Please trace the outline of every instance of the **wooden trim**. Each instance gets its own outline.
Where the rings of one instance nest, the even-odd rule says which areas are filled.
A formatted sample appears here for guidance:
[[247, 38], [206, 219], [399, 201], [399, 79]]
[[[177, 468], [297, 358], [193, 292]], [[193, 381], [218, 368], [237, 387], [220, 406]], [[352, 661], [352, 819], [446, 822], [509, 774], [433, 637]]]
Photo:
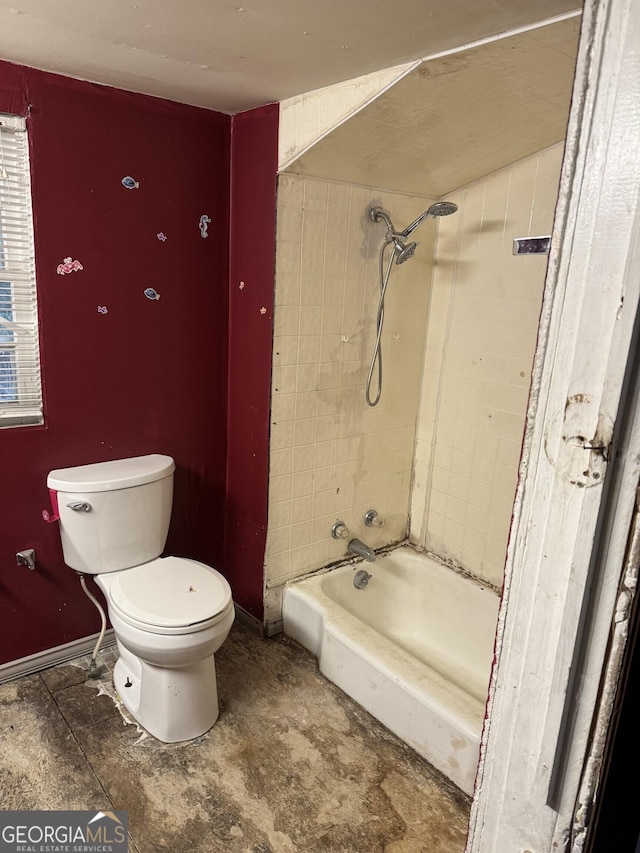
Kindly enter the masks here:
[[[629, 0], [588, 0], [585, 6], [574, 93], [542, 315], [529, 412], [507, 559], [505, 582], [496, 643], [496, 655], [466, 853], [566, 850], [605, 656], [606, 640], [620, 579], [635, 492], [627, 486], [617, 497], [615, 523], [602, 564], [594, 568], [594, 557], [603, 555], [601, 536], [606, 493], [619, 461], [611, 462], [612, 447], [626, 403], [624, 379], [630, 355], [640, 295], [640, 162], [635, 154], [640, 148], [637, 81], [640, 77], [640, 6]], [[573, 702], [571, 729], [565, 727], [571, 665], [589, 647], [579, 695], [568, 697]], [[549, 792], [563, 737], [564, 772], [559, 790]], [[589, 599], [595, 569], [598, 573], [599, 599]]]

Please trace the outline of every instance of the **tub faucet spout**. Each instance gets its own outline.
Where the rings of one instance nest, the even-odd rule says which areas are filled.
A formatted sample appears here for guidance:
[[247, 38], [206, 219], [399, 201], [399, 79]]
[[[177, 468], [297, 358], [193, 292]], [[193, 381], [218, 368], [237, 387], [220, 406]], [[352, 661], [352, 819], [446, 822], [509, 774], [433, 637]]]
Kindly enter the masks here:
[[348, 548], [353, 554], [363, 557], [366, 561], [373, 562], [376, 560], [376, 556], [373, 550], [360, 540], [355, 538], [349, 541]]

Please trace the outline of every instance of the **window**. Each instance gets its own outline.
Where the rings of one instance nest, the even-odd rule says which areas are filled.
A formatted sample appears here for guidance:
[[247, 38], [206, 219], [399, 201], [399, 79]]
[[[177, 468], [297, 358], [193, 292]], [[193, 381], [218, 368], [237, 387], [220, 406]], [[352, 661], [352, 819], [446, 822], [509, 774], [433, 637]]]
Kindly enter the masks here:
[[42, 409], [33, 233], [28, 146], [25, 120], [19, 117], [0, 114], [0, 427], [43, 423]]

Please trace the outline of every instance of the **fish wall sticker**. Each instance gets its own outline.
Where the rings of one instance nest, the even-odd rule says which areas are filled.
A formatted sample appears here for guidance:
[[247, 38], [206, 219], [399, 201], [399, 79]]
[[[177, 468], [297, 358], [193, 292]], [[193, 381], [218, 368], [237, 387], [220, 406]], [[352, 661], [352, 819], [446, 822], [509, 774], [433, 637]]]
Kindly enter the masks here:
[[140, 185], [135, 179], [129, 176], [125, 176], [121, 182], [124, 187], [128, 189], [138, 189]]
[[160, 300], [160, 294], [153, 288], [146, 288], [144, 291], [144, 295], [151, 300]]
[[74, 260], [70, 257], [63, 258], [63, 263], [57, 266], [57, 273], [61, 275], [68, 274], [72, 272], [83, 270], [83, 266], [78, 260]]

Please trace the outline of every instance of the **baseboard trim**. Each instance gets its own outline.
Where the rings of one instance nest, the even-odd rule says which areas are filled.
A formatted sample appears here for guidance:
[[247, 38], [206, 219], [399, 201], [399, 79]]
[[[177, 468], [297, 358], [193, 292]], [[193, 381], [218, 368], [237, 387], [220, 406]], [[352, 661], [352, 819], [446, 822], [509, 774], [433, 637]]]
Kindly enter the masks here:
[[[92, 652], [100, 633], [92, 635], [10, 662], [0, 665], [0, 684], [7, 682], [26, 675], [31, 674], [61, 663], [71, 660], [84, 654]], [[100, 648], [113, 646], [116, 642], [113, 629], [107, 629]]]

